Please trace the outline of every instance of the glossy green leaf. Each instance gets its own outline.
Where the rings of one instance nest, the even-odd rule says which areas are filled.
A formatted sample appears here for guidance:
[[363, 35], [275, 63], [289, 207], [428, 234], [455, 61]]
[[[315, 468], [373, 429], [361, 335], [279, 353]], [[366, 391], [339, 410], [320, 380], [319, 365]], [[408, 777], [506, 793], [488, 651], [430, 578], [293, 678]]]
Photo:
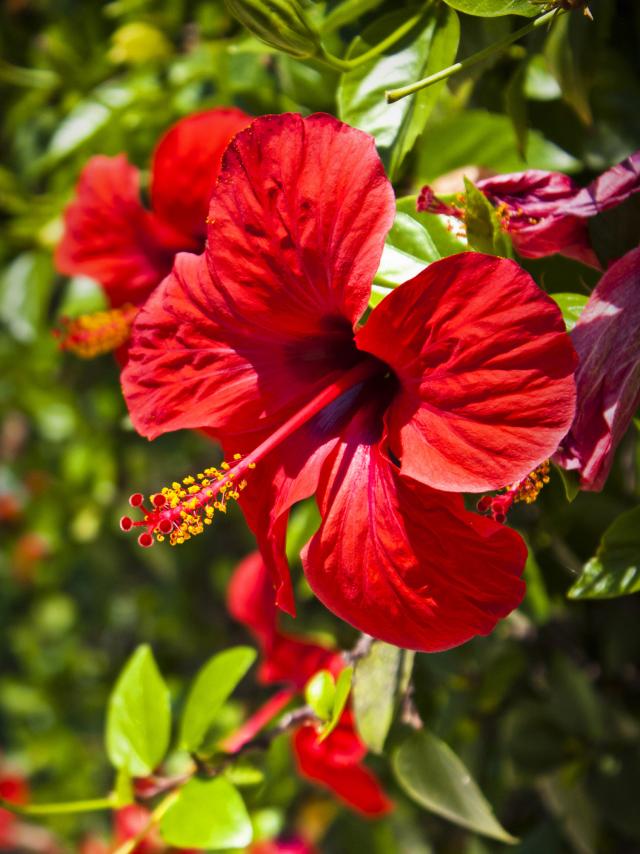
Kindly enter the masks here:
[[375, 640], [366, 656], [357, 661], [354, 674], [353, 697], [353, 709], [357, 731], [364, 743], [375, 753], [381, 753], [389, 730], [410, 676], [415, 653]]
[[559, 475], [561, 479], [566, 498], [568, 502], [572, 503], [580, 492], [580, 477], [578, 472], [565, 470], [561, 467], [554, 464], [554, 468]]
[[634, 593], [640, 591], [640, 507], [636, 507], [620, 515], [605, 532], [595, 556], [585, 564], [582, 574], [569, 590], [568, 595], [570, 599], [606, 599]]
[[194, 848], [212, 850], [244, 847], [251, 842], [253, 834], [251, 822], [243, 800], [235, 787], [225, 777], [219, 777], [212, 780], [191, 779], [184, 787], [179, 790], [178, 797], [165, 813], [160, 822], [160, 832], [163, 839], [170, 845], [182, 848]]
[[418, 148], [419, 162], [419, 175], [423, 183], [427, 183], [444, 174], [471, 164], [497, 172], [519, 171], [530, 168], [567, 172], [576, 172], [580, 167], [580, 162], [558, 146], [547, 140], [536, 130], [529, 130], [527, 142], [526, 161], [518, 154], [509, 117], [480, 110], [467, 109], [430, 122], [429, 133], [424, 135]]
[[145, 776], [151, 773], [163, 759], [169, 744], [171, 723], [170, 696], [166, 685], [157, 667], [150, 647], [144, 644], [136, 650], [123, 669], [109, 700], [106, 731], [106, 743], [108, 756], [114, 767], [126, 771], [132, 776]]
[[340, 673], [336, 681], [333, 705], [330, 718], [326, 724], [321, 728], [319, 739], [321, 741], [328, 737], [338, 724], [347, 703], [351, 689], [353, 674], [353, 667], [349, 666], [344, 668]]
[[213, 656], [198, 674], [192, 686], [187, 699], [181, 722], [180, 737], [180, 746], [193, 753], [200, 748], [209, 728], [215, 721], [222, 706], [256, 659], [256, 651], [249, 647], [235, 647]]
[[[337, 93], [339, 117], [344, 121], [373, 135], [391, 178], [396, 176], [404, 159], [420, 135], [444, 85], [438, 84], [391, 105], [386, 103], [384, 95], [385, 91], [440, 70], [454, 60], [459, 40], [459, 23], [456, 13], [444, 7], [431, 4], [422, 18], [406, 36], [378, 57], [358, 68], [343, 74]], [[406, 20], [407, 12], [395, 12], [381, 18], [365, 29], [351, 44], [348, 55], [354, 56], [367, 50], [382, 40]]]
[[330, 33], [356, 20], [366, 13], [381, 5], [382, 0], [344, 0], [328, 11], [325, 18], [320, 23], [319, 28], [323, 35]]
[[416, 208], [417, 196], [406, 196], [397, 200], [396, 204], [398, 212], [409, 216], [421, 225], [425, 230], [439, 255], [443, 257], [467, 251], [469, 247], [463, 225], [459, 220], [444, 215], [418, 212]]
[[299, 560], [301, 550], [317, 530], [320, 524], [321, 519], [315, 499], [311, 498], [297, 504], [291, 513], [286, 534], [286, 550], [287, 558], [290, 563]]
[[333, 675], [327, 670], [321, 670], [314, 674], [305, 686], [305, 700], [307, 704], [318, 718], [323, 721], [328, 721], [331, 717], [332, 711], [334, 706], [336, 690], [336, 684]]
[[499, 218], [494, 208], [483, 193], [472, 182], [465, 178], [466, 196], [466, 226], [469, 245], [474, 250], [503, 257], [512, 257], [512, 251], [510, 239], [503, 229]]
[[480, 834], [508, 843], [516, 843], [516, 839], [505, 830], [496, 819], [491, 807], [462, 762], [447, 744], [428, 731], [422, 730], [410, 736], [393, 754], [392, 763], [395, 774], [401, 786], [410, 797], [427, 809], [461, 826]]
[[441, 256], [426, 228], [415, 219], [405, 213], [398, 213], [386, 239], [380, 263], [374, 282], [387, 287], [394, 287], [412, 278], [423, 270], [429, 263], [438, 260]]
[[532, 17], [541, 13], [541, 6], [525, 0], [444, 0], [448, 5], [459, 11], [472, 15], [483, 17], [495, 17], [513, 14]]
[[578, 321], [588, 301], [588, 296], [583, 294], [573, 293], [558, 293], [549, 295], [557, 303], [562, 313], [567, 331], [570, 332]]

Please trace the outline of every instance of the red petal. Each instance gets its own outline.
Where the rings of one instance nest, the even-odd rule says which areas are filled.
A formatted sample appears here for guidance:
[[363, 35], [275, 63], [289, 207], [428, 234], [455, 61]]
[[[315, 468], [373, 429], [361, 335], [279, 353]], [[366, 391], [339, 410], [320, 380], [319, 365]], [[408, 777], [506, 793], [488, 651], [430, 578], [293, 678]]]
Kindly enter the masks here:
[[356, 760], [351, 764], [345, 762], [340, 754], [336, 755], [334, 749], [334, 739], [341, 740], [340, 727], [324, 741], [319, 743], [317, 734], [313, 726], [303, 726], [295, 733], [293, 741], [295, 755], [300, 773], [307, 778], [328, 788], [346, 804], [365, 815], [373, 817], [388, 813], [392, 806], [374, 774]]
[[438, 492], [401, 474], [365, 436], [362, 420], [356, 418], [325, 466], [317, 497], [324, 523], [303, 552], [304, 571], [314, 592], [330, 610], [362, 631], [398, 646], [431, 652], [448, 649], [481, 634], [489, 634], [498, 620], [519, 605], [525, 589], [520, 577], [526, 558], [526, 547], [517, 533], [490, 520], [465, 510], [461, 496]]
[[92, 157], [81, 174], [76, 190], [76, 197], [65, 211], [65, 232], [56, 252], [56, 265], [61, 272], [70, 275], [87, 275], [103, 284], [112, 307], [127, 303], [141, 304], [152, 290], [170, 270], [175, 252], [192, 247], [189, 240], [158, 221], [142, 207], [139, 197], [139, 172], [122, 154], [116, 157]]
[[311, 676], [319, 670], [332, 667], [334, 660], [339, 657], [332, 649], [278, 631], [274, 588], [267, 568], [259, 552], [255, 552], [243, 561], [235, 571], [228, 589], [228, 609], [232, 616], [251, 630], [256, 636], [262, 648], [263, 660], [260, 671], [260, 681], [266, 684], [285, 682], [301, 690]]
[[582, 489], [599, 491], [603, 487], [612, 465], [615, 451], [640, 403], [640, 249], [635, 249], [613, 264], [598, 283], [571, 335], [580, 360], [577, 375], [577, 407], [576, 418], [556, 457], [561, 466], [580, 471]]
[[251, 740], [286, 707], [295, 696], [297, 692], [292, 689], [285, 689], [276, 693], [268, 700], [237, 730], [222, 741], [220, 746], [229, 753], [235, 753], [246, 743]]
[[237, 108], [215, 109], [193, 114], [177, 122], [161, 139], [153, 155], [151, 193], [152, 207], [155, 214], [194, 238], [203, 246], [206, 233], [206, 219], [211, 196], [220, 168], [223, 153], [232, 137], [251, 122], [251, 118]]
[[305, 118], [292, 114], [260, 118], [233, 140], [224, 157], [221, 175], [210, 207], [207, 255], [212, 275], [242, 317], [269, 328], [275, 334], [300, 336], [324, 333], [323, 318], [336, 317], [356, 321], [367, 307], [371, 282], [378, 266], [384, 242], [395, 213], [394, 196], [371, 137], [321, 113]]
[[463, 253], [437, 261], [411, 281], [399, 287], [376, 308], [356, 339], [358, 346], [379, 357], [393, 369], [401, 386], [387, 414], [390, 449], [401, 459], [403, 473], [439, 489], [450, 491], [488, 491], [519, 480], [554, 452], [572, 421], [575, 405], [574, 371], [575, 355], [557, 305], [512, 261], [475, 253]]
[[566, 207], [567, 212], [582, 217], [590, 217], [619, 205], [632, 195], [640, 191], [640, 151], [636, 151], [631, 156], [602, 174], [587, 187], [579, 191]]

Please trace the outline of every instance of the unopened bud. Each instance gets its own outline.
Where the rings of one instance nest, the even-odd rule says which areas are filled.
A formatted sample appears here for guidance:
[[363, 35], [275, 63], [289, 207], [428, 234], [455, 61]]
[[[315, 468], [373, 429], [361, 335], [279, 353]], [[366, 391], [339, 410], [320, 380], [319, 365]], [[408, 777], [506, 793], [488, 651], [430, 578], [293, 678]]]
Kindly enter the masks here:
[[303, 58], [315, 55], [318, 51], [320, 39], [318, 34], [307, 19], [301, 0], [225, 0], [229, 12], [253, 34], [268, 45], [298, 58]]

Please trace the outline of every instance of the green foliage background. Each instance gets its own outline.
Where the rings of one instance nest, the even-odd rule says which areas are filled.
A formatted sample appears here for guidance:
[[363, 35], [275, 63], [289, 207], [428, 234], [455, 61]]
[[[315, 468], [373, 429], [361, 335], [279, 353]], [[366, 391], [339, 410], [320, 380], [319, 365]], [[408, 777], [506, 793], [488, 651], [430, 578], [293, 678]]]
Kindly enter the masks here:
[[[327, 110], [374, 133], [400, 196], [412, 196], [426, 182], [470, 164], [503, 172], [531, 167], [566, 170], [584, 181], [640, 147], [640, 9], [634, 0], [593, 0], [594, 24], [575, 12], [559, 20], [551, 35], [542, 32], [452, 81], [428, 102], [383, 106], [383, 90], [439, 69], [428, 64], [434, 36], [426, 27], [402, 42], [384, 66], [343, 75], [272, 51], [240, 29], [219, 2], [128, 0], [94, 2], [7, 0], [0, 11], [0, 96], [3, 106], [0, 164], [0, 410], [0, 627], [0, 750], [28, 773], [38, 800], [65, 800], [103, 794], [113, 783], [102, 740], [107, 696], [128, 655], [139, 643], [150, 643], [179, 705], [192, 676], [211, 654], [248, 638], [227, 616], [223, 597], [232, 568], [253, 546], [238, 510], [183, 548], [142, 550], [116, 527], [130, 491], [149, 492], [216, 459], [217, 451], [199, 435], [171, 435], [150, 444], [132, 432], [119, 389], [117, 365], [108, 357], [85, 363], [60, 354], [50, 332], [59, 316], [100, 307], [100, 291], [87, 279], [67, 280], [55, 273], [50, 254], [61, 232], [60, 213], [84, 164], [91, 154], [124, 152], [144, 169], [157, 138], [173, 121], [197, 108], [234, 103], [251, 113]], [[504, 826], [522, 840], [511, 849], [519, 854], [595, 853], [628, 854], [640, 850], [640, 670], [640, 606], [636, 596], [597, 601], [567, 599], [568, 592], [611, 522], [638, 504], [640, 467], [636, 429], [622, 443], [606, 491], [582, 494], [569, 504], [557, 473], [537, 504], [516, 511], [510, 521], [531, 543], [526, 602], [494, 634], [448, 653], [415, 657], [415, 703], [429, 730], [446, 740], [471, 770]], [[342, 809], [325, 809], [330, 798], [296, 779], [284, 738], [265, 757], [266, 783], [248, 791], [248, 804], [275, 827], [316, 822], [323, 852], [486, 854], [504, 846], [468, 833], [413, 804], [401, 794], [384, 759], [373, 760], [398, 804], [392, 817], [369, 824]], [[406, 17], [416, 9], [405, 2], [348, 2], [313, 6], [318, 18], [331, 12], [337, 24], [326, 40], [338, 56], [372, 43], [391, 26], [384, 16]], [[586, 294], [597, 276], [573, 262], [553, 259], [525, 264], [548, 292]], [[524, 18], [460, 15], [461, 55], [468, 55], [523, 24]], [[325, 632], [349, 649], [357, 636], [315, 602], [298, 574], [300, 613], [295, 630]], [[91, 814], [48, 822], [71, 852], [85, 832], [106, 828], [107, 816]], [[266, 695], [249, 676], [219, 726], [228, 730]], [[449, 36], [440, 36], [441, 65], [455, 57], [450, 7], [435, 3], [427, 15], [449, 16]], [[599, 239], [620, 233], [612, 219], [600, 224]], [[639, 562], [640, 536], [631, 534], [630, 561]], [[450, 3], [463, 11], [473, 3]]]

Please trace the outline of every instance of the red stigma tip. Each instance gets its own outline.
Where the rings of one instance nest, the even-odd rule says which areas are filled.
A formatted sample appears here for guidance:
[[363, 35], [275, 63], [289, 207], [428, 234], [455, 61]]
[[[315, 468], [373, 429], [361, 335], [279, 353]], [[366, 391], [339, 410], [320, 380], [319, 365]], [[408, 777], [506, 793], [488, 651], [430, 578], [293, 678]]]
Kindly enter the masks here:
[[144, 532], [139, 535], [138, 540], [139, 545], [144, 548], [148, 548], [152, 546], [154, 541], [153, 537], [149, 532]]
[[479, 512], [486, 512], [491, 507], [492, 501], [492, 497], [485, 495], [477, 503], [477, 508]]
[[158, 529], [161, 534], [169, 534], [172, 530], [173, 526], [171, 521], [168, 519], [162, 519], [158, 525]]
[[130, 531], [133, 526], [133, 520], [127, 516], [123, 516], [120, 520], [120, 527], [122, 531], [126, 532]]
[[152, 498], [152, 502], [155, 507], [159, 508], [165, 505], [166, 501], [166, 496], [161, 493], [156, 493]]
[[129, 503], [132, 507], [136, 508], [141, 506], [144, 500], [144, 496], [140, 493], [133, 493], [129, 499]]

